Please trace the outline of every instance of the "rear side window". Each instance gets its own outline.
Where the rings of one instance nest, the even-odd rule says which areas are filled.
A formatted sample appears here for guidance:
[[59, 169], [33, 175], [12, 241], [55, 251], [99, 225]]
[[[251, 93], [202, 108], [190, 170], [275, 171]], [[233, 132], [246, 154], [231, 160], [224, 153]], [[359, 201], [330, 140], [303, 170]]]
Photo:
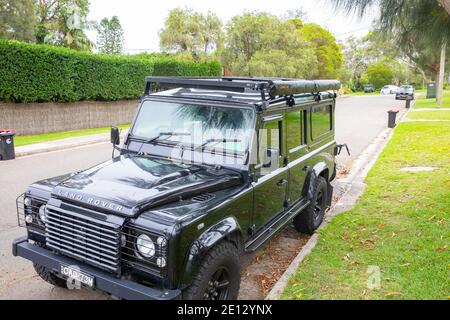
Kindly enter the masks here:
[[266, 148], [279, 150], [281, 155], [283, 153], [282, 146], [282, 120], [271, 120], [273, 121], [268, 121], [264, 123], [263, 129], [261, 133], [260, 148], [261, 148], [260, 153]]
[[304, 136], [303, 132], [304, 124], [303, 126], [304, 118], [304, 111], [295, 111], [286, 113], [287, 137], [287, 149], [289, 152], [293, 152], [301, 146], [305, 144], [304, 141]]
[[313, 140], [331, 131], [333, 127], [332, 126], [332, 105], [325, 105], [323, 106], [313, 107], [311, 113], [311, 135]]

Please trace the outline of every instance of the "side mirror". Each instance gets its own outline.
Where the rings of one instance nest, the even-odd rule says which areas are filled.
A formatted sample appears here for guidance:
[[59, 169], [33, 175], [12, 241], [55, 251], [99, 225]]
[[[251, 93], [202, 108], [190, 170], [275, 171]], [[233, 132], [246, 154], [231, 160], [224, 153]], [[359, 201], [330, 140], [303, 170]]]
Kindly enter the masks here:
[[272, 165], [274, 163], [278, 165], [279, 155], [279, 150], [275, 149], [268, 148], [264, 150], [263, 161], [262, 165], [263, 165], [264, 168], [270, 168]]
[[120, 131], [118, 127], [112, 126], [111, 129], [111, 143], [116, 146], [120, 144]]

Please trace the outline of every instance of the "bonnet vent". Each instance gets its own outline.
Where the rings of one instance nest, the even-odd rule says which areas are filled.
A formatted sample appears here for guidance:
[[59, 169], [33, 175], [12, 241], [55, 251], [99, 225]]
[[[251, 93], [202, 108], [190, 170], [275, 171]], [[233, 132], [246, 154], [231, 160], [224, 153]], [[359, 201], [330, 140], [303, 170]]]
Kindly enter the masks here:
[[207, 202], [215, 198], [215, 195], [210, 193], [206, 193], [192, 198], [193, 203], [194, 202], [201, 203]]

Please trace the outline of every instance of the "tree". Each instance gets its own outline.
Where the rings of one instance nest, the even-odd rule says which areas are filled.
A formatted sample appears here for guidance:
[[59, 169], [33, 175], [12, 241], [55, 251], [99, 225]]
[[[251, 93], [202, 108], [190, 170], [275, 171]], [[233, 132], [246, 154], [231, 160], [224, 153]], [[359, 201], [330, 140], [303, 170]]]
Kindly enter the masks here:
[[113, 16], [110, 20], [107, 18], [103, 18], [100, 23], [96, 28], [98, 33], [96, 46], [99, 51], [106, 54], [119, 54], [123, 53], [124, 47], [124, 33], [120, 21], [117, 16]]
[[337, 78], [339, 69], [342, 65], [343, 60], [340, 48], [337, 43], [335, 37], [328, 31], [316, 24], [309, 23], [302, 26], [300, 30], [304, 39], [313, 44], [319, 65], [318, 68], [317, 78]]
[[242, 15], [234, 16], [228, 24], [226, 34], [226, 56], [227, 64], [230, 65], [233, 60], [241, 60], [248, 62], [256, 52], [261, 50], [270, 49], [272, 43], [277, 40], [274, 38], [278, 37], [281, 23], [280, 19], [275, 16], [262, 12], [244, 12]]
[[350, 37], [343, 43], [341, 49], [343, 57], [343, 64], [341, 68], [340, 73], [341, 82], [348, 87], [354, 91], [362, 90], [362, 79], [365, 74], [368, 65], [371, 59], [369, 55], [367, 55], [366, 48], [366, 42], [362, 39], [357, 39], [353, 37]]
[[209, 53], [223, 46], [223, 40], [222, 21], [214, 13], [209, 12], [205, 15], [194, 11], [188, 8], [175, 8], [169, 12], [169, 14], [165, 21], [165, 26], [160, 32], [160, 44], [162, 51], [180, 53], [185, 52], [189, 52], [195, 57]]
[[222, 56], [222, 61], [225, 67], [234, 74], [288, 77], [320, 78], [331, 77], [336, 77], [342, 63], [342, 56], [339, 47], [331, 34], [317, 25], [306, 24], [298, 17], [300, 13], [291, 13], [287, 15], [288, 18], [281, 19], [276, 16], [263, 12], [245, 12], [241, 15], [233, 17], [227, 26], [226, 35], [226, 47]]
[[222, 28], [223, 24], [219, 17], [215, 14], [209, 11], [206, 16], [202, 15], [200, 17], [200, 22], [201, 30], [200, 34], [201, 40], [200, 42], [203, 46], [203, 53], [207, 53], [216, 50], [221, 50], [223, 46], [224, 37]]
[[268, 77], [304, 78], [313, 78], [317, 71], [318, 62], [313, 48], [301, 49], [287, 53], [286, 51], [280, 50], [260, 51], [256, 52], [247, 65], [246, 69], [246, 73], [253, 76]]
[[394, 76], [393, 70], [388, 66], [384, 63], [374, 63], [376, 64], [369, 65], [366, 72], [367, 74], [368, 81], [375, 86], [376, 89], [380, 89], [385, 85], [391, 84]]
[[395, 39], [400, 47], [414, 47], [414, 42], [418, 42], [422, 44], [427, 48], [440, 53], [439, 57], [438, 70], [436, 73], [436, 78], [438, 89], [437, 99], [440, 106], [443, 92], [443, 79], [446, 55], [450, 41], [450, 15], [448, 9], [448, 1], [438, 0], [410, 0], [406, 1], [402, 0], [334, 0], [337, 8], [343, 9], [349, 12], [357, 12], [361, 17], [365, 13], [370, 6], [377, 5], [380, 9], [380, 17], [379, 21], [380, 29], [386, 34]]
[[36, 39], [38, 43], [46, 43], [64, 46], [76, 50], [90, 51], [92, 48], [92, 44], [85, 33], [85, 30], [89, 28], [91, 24], [87, 21], [87, 17], [89, 10], [89, 0], [37, 0], [36, 4], [38, 21], [37, 26]]
[[35, 39], [35, 26], [36, 20], [34, 4], [34, 0], [0, 0], [0, 38], [6, 39], [10, 39], [28, 42], [33, 42]]
[[307, 19], [307, 14], [303, 9], [299, 8], [295, 9], [291, 9], [287, 10], [283, 16], [282, 15], [282, 20], [288, 20], [297, 19], [301, 21], [306, 21]]

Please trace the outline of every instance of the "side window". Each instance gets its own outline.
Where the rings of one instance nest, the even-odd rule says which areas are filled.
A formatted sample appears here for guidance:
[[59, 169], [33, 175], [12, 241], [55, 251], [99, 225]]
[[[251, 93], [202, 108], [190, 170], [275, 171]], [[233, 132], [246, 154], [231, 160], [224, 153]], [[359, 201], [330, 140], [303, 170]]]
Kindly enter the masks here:
[[286, 114], [287, 136], [287, 150], [290, 152], [294, 152], [296, 149], [305, 144], [304, 123], [304, 117], [305, 111], [293, 111], [295, 112], [290, 112]]
[[280, 158], [284, 151], [283, 148], [283, 134], [282, 136], [283, 128], [283, 122], [281, 118], [280, 119], [272, 120], [264, 122], [259, 134], [259, 145], [258, 156], [262, 174], [268, 174], [278, 169], [280, 165]]
[[280, 154], [282, 154], [282, 120], [277, 120], [275, 121], [269, 121], [265, 122], [263, 128], [261, 132], [260, 141], [260, 153], [266, 148], [276, 149], [280, 151]]
[[332, 124], [332, 105], [325, 105], [323, 106], [313, 107], [311, 113], [311, 123], [310, 121], [311, 129], [311, 136], [313, 140], [330, 131], [333, 129]]

